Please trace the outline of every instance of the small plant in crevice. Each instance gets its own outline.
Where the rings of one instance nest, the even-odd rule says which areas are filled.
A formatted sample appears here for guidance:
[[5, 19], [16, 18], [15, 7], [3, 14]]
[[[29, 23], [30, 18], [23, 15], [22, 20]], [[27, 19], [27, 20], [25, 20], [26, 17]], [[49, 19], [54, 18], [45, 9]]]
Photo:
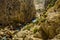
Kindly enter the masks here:
[[30, 30], [30, 28], [32, 27], [28, 26], [27, 27], [22, 30]]
[[54, 5], [57, 0], [51, 0], [48, 2], [50, 2], [47, 6], [46, 10], [47, 9], [48, 9], [54, 6]]
[[35, 27], [33, 31], [33, 33], [35, 33], [39, 31], [39, 29]]

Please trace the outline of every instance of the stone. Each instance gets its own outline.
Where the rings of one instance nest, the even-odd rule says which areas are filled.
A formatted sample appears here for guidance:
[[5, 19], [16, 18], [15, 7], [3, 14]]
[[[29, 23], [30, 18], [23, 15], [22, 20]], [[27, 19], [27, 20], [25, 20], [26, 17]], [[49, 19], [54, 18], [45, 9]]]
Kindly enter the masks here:
[[42, 29], [46, 34], [47, 38], [51, 39], [55, 37], [55, 35], [59, 33], [60, 31], [58, 28], [60, 27], [60, 0], [57, 0], [55, 3], [55, 5], [47, 10], [46, 15], [47, 13], [46, 21], [44, 21], [44, 22], [40, 24], [42, 28]]
[[60, 40], [60, 34], [58, 34], [52, 39], [50, 40]]
[[35, 12], [35, 7], [33, 1], [34, 0], [0, 0], [0, 25], [4, 25], [11, 24], [14, 22], [25, 23], [31, 22], [30, 21], [35, 18], [36, 10]]

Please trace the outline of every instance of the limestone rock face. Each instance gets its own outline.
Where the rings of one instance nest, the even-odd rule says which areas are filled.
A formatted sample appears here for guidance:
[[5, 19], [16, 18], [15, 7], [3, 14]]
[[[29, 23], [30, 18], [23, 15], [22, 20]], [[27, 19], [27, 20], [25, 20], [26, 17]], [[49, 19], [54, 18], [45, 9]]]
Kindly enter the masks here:
[[25, 23], [30, 22], [35, 16], [35, 12], [36, 14], [34, 5], [33, 0], [0, 0], [0, 24], [7, 24], [15, 22]]

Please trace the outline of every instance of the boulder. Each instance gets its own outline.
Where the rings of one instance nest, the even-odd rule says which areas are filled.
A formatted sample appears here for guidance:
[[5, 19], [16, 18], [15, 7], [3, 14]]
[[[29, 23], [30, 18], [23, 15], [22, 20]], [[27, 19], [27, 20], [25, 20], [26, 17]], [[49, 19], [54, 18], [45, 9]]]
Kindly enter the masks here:
[[5, 25], [15, 22], [24, 23], [30, 22], [31, 20], [35, 18], [36, 10], [35, 12], [35, 7], [33, 1], [34, 0], [0, 0], [0, 25], [4, 24]]

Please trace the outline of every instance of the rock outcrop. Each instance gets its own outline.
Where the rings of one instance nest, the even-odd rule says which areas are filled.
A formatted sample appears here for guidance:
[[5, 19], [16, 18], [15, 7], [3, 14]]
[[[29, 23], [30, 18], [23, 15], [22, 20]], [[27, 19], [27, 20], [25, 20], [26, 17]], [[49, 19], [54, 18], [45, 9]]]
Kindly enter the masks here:
[[44, 32], [45, 32], [49, 39], [51, 39], [56, 36], [56, 35], [60, 33], [59, 28], [60, 30], [60, 0], [57, 0], [55, 3], [55, 5], [47, 10], [46, 15], [47, 13], [46, 21], [42, 23], [41, 22], [41, 26]]
[[33, 0], [0, 0], [0, 22], [1, 26], [2, 24], [6, 25], [14, 22], [26, 23], [31, 21], [31, 20], [35, 18], [35, 15], [36, 13], [34, 5]]

